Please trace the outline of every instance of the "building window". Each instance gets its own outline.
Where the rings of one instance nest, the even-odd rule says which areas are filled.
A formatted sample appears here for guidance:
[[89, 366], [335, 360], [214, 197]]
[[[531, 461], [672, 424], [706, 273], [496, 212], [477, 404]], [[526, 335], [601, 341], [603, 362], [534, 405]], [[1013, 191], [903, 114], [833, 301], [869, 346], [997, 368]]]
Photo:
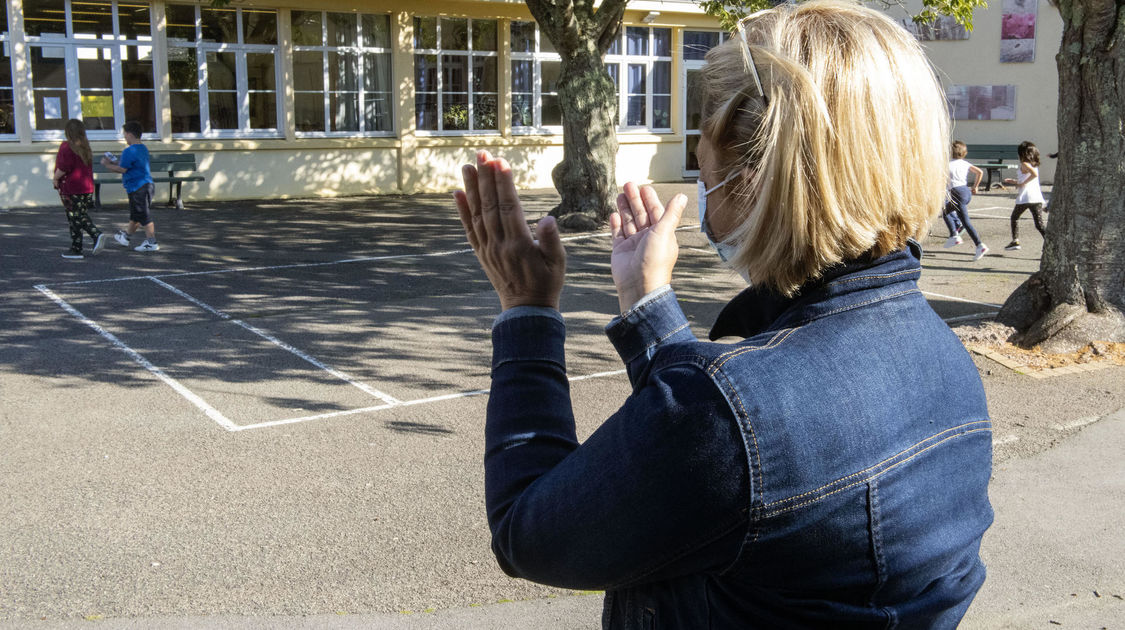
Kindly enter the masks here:
[[14, 99], [13, 76], [11, 54], [8, 30], [7, 10], [0, 12], [0, 140], [16, 138], [14, 106]]
[[191, 5], [167, 5], [166, 10], [172, 134], [219, 137], [278, 136], [279, 105], [277, 94], [278, 77], [277, 12], [273, 10], [248, 8], [215, 8]]
[[416, 125], [418, 130], [468, 132], [498, 130], [498, 80], [497, 21], [459, 18], [414, 17]]
[[[150, 13], [148, 5], [135, 2], [103, 0], [41, 0], [24, 4], [24, 19], [30, 60], [34, 138], [51, 139], [62, 137], [62, 130], [67, 118], [82, 118], [92, 138], [111, 139], [127, 119], [139, 122], [145, 132], [156, 133], [156, 118]], [[11, 87], [11, 76], [0, 75], [0, 112], [4, 111], [4, 85]], [[10, 67], [8, 42], [4, 41], [4, 67]]]
[[606, 55], [607, 71], [618, 87], [619, 109], [624, 115], [619, 117], [619, 125], [621, 130], [635, 130], [644, 129], [666, 132], [671, 131], [672, 73], [671, 29], [627, 26], [611, 46]]
[[386, 135], [393, 131], [390, 32], [390, 16], [294, 10], [292, 16], [294, 81], [296, 130], [299, 135]]
[[561, 69], [561, 59], [548, 38], [542, 34], [534, 21], [512, 21], [511, 26], [511, 57], [512, 73], [511, 106], [513, 131], [526, 133], [537, 130], [555, 132], [561, 131], [562, 115], [558, 99], [557, 84]]

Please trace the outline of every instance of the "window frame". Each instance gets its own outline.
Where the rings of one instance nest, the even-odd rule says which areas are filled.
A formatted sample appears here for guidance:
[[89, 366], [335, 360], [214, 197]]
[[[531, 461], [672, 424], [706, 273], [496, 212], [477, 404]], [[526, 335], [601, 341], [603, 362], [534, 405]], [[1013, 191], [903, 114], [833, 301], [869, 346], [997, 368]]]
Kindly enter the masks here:
[[[502, 70], [500, 64], [503, 59], [500, 49], [500, 30], [502, 21], [498, 19], [419, 14], [414, 13], [412, 19], [436, 19], [435, 42], [438, 48], [420, 48], [412, 45], [413, 80], [415, 91], [414, 121], [416, 134], [423, 136], [500, 135], [500, 102]], [[465, 56], [467, 61], [466, 89], [468, 129], [444, 130], [443, 100], [446, 95], [444, 87], [443, 64], [443, 56]], [[483, 94], [496, 94], [496, 129], [474, 129], [475, 108], [474, 97], [477, 93], [473, 88], [473, 57], [496, 58], [496, 92], [479, 92]], [[448, 50], [442, 48], [442, 26], [443, 20], [465, 19], [467, 23], [466, 50]], [[473, 22], [489, 22], [494, 23], [497, 41], [496, 51], [480, 51], [473, 48]], [[431, 94], [435, 96], [438, 104], [437, 119], [438, 129], [422, 129], [419, 124], [418, 94]], [[417, 64], [419, 56], [434, 56], [436, 60], [436, 91], [418, 91], [418, 68]], [[415, 27], [415, 43], [418, 38], [417, 27]]]
[[[618, 52], [607, 52], [604, 58], [604, 64], [617, 66], [618, 124], [617, 129], [618, 133], [644, 133], [673, 134], [672, 99], [675, 95], [674, 85], [675, 79], [675, 41], [672, 27], [654, 27], [646, 25], [635, 25], [623, 24], [615, 43]], [[642, 125], [626, 125], [628, 119], [628, 101], [630, 94], [627, 90], [629, 65], [643, 65], [645, 69], [645, 119]], [[654, 94], [654, 66], [655, 62], [668, 62], [669, 74], [669, 93]], [[653, 123], [654, 115], [653, 104], [654, 96], [668, 97], [669, 108], [668, 127], [655, 127]], [[646, 54], [628, 54], [628, 32], [630, 28], [646, 30]], [[669, 55], [655, 55], [655, 29], [668, 31]]]
[[[126, 91], [150, 91], [146, 90], [125, 90], [123, 86], [123, 47], [148, 48], [152, 63], [152, 98], [155, 129], [146, 133], [155, 138], [160, 138], [160, 104], [157, 97], [158, 69], [155, 60], [156, 37], [150, 5], [149, 10], [149, 32], [147, 39], [129, 38], [121, 32], [118, 0], [109, 0], [113, 30], [111, 35], [103, 35], [100, 39], [75, 35], [74, 30], [72, 0], [65, 0], [65, 34], [33, 35], [25, 33], [25, 46], [27, 57], [25, 77], [31, 89], [28, 121], [33, 141], [57, 141], [65, 139], [65, 131], [61, 129], [37, 129], [36, 96], [33, 68], [33, 48], [63, 48], [65, 88], [38, 88], [65, 92], [67, 96], [66, 111], [60, 112], [63, 119], [76, 118], [83, 119], [81, 98], [82, 92], [78, 50], [86, 48], [108, 49], [110, 53], [110, 89], [96, 88], [112, 94], [114, 128], [86, 130], [90, 140], [115, 140], [120, 138], [120, 129], [126, 121], [124, 97]], [[10, 46], [10, 35], [5, 31], [3, 41]], [[12, 137], [4, 133], [0, 138], [7, 140]]]
[[[532, 20], [510, 20], [509, 25], [509, 34], [512, 24], [523, 23], [529, 23], [534, 25], [534, 50], [530, 52], [518, 52], [512, 49], [511, 41], [509, 45], [509, 65], [517, 61], [530, 61], [532, 65], [532, 125], [517, 125], [513, 123], [511, 127], [513, 135], [563, 134], [563, 125], [542, 125], [542, 106], [543, 84], [542, 62], [557, 62], [561, 64], [561, 56], [555, 51], [543, 51], [541, 38], [545, 37], [536, 21]], [[511, 85], [509, 87], [509, 111], [514, 107], [514, 70], [513, 68]]]
[[0, 142], [5, 141], [18, 141], [19, 124], [16, 118], [16, 100], [15, 79], [16, 77], [13, 53], [13, 47], [10, 40], [10, 35], [8, 31], [10, 24], [5, 13], [5, 22], [9, 27], [0, 30], [0, 50], [4, 51], [9, 66], [8, 71], [10, 79], [11, 85], [7, 86], [0, 86], [0, 91], [11, 91], [12, 106], [13, 104], [12, 115], [13, 132], [9, 133], [0, 132]]
[[[291, 51], [294, 61], [298, 52], [321, 52], [323, 84], [322, 88], [324, 115], [324, 131], [301, 131], [295, 128], [295, 137], [303, 138], [387, 137], [396, 135], [394, 88], [393, 38], [391, 34], [391, 15], [387, 13], [356, 13], [356, 46], [328, 45], [328, 13], [352, 13], [335, 11], [319, 10], [321, 17], [321, 45], [292, 44]], [[332, 131], [331, 95], [352, 93], [344, 90], [331, 90], [330, 85], [329, 57], [331, 53], [356, 55], [358, 61], [356, 79], [358, 98], [357, 116], [360, 129], [355, 131]], [[378, 54], [387, 56], [390, 70], [389, 83], [386, 90], [388, 106], [390, 110], [390, 130], [366, 130], [366, 94], [364, 54]], [[386, 47], [372, 47], [364, 45], [363, 16], [370, 16], [387, 19], [388, 40]], [[297, 90], [294, 80], [293, 93], [293, 110], [296, 114], [296, 95], [316, 93], [312, 90]], [[308, 13], [317, 9], [300, 9]], [[377, 90], [372, 93], [385, 93]], [[292, 16], [289, 24], [292, 28]]]
[[[195, 42], [166, 36], [169, 66], [173, 56], [172, 49], [193, 49], [196, 63], [199, 69], [196, 75], [199, 98], [198, 109], [200, 124], [200, 132], [172, 132], [172, 138], [180, 139], [281, 138], [284, 134], [284, 118], [282, 104], [282, 59], [280, 43], [270, 44], [242, 44], [245, 34], [243, 9], [273, 11], [277, 19], [277, 36], [280, 41], [281, 12], [277, 9], [250, 7], [230, 7], [236, 14], [235, 26], [237, 37], [237, 43], [203, 41], [202, 10], [213, 8], [205, 5], [176, 3], [167, 3], [165, 7], [174, 6], [193, 7], [195, 15]], [[234, 129], [212, 129], [208, 81], [209, 75], [207, 55], [213, 53], [233, 53], [235, 57], [236, 83], [235, 90], [238, 113], [238, 127]], [[247, 54], [272, 54], [274, 58], [274, 128], [250, 128], [250, 93], [246, 58]], [[180, 89], [170, 88], [170, 94], [189, 91]], [[230, 90], [213, 90], [226, 93]]]

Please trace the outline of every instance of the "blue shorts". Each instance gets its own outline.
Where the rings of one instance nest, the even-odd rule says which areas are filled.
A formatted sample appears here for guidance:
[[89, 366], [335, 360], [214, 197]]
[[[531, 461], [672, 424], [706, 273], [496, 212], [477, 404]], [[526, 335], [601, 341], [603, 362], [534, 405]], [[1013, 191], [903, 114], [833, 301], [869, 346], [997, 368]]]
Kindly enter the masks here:
[[135, 222], [143, 226], [147, 225], [152, 222], [150, 215], [150, 206], [154, 191], [154, 183], [146, 183], [136, 190], [128, 193], [130, 216], [130, 221]]

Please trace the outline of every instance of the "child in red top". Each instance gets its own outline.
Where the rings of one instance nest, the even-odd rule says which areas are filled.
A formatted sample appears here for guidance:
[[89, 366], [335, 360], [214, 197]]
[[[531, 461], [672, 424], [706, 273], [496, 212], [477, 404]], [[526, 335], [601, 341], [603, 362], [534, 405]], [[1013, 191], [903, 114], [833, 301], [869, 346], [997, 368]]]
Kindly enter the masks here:
[[60, 145], [57, 155], [53, 177], [53, 185], [58, 191], [67, 215], [72, 242], [71, 249], [63, 254], [63, 258], [77, 260], [84, 258], [83, 251], [83, 232], [88, 233], [94, 242], [92, 254], [97, 254], [104, 246], [106, 237], [94, 224], [88, 214], [94, 203], [93, 196], [94, 188], [92, 168], [92, 154], [83, 122], [77, 119], [71, 119], [65, 124], [64, 129], [67, 140]]

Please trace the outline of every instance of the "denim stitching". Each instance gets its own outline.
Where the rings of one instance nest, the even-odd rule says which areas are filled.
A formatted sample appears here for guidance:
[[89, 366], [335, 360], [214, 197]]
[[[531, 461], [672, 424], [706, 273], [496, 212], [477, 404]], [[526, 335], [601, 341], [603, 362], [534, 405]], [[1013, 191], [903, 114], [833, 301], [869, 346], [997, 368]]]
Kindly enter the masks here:
[[966, 423], [953, 427], [932, 435], [872, 465], [867, 468], [844, 477], [832, 481], [817, 488], [795, 496], [765, 504], [765, 507], [799, 499], [816, 493], [833, 485], [855, 477], [863, 476], [873, 470], [907, 454], [912, 450], [943, 435], [977, 424], [990, 424], [989, 420], [981, 420]]
[[902, 275], [912, 274], [916, 274], [920, 275], [921, 271], [920, 269], [912, 269], [886, 274], [865, 275], [851, 278], [842, 279], [830, 282], [825, 285], [826, 287], [840, 284], [844, 284], [857, 281], [871, 279], [882, 279], [891, 278]]
[[658, 345], [680, 331], [684, 329], [689, 327], [689, 323], [684, 323], [679, 326], [671, 331], [660, 337], [645, 347], [645, 351]]
[[[978, 432], [991, 431], [990, 427], [966, 431], [946, 438], [923, 449], [899, 461], [872, 475], [869, 479], [876, 479], [883, 474], [948, 441]], [[866, 483], [868, 479], [862, 479], [855, 482], [826, 493], [816, 498], [771, 512], [763, 510], [761, 515], [763, 518], [777, 516], [817, 502], [828, 497], [861, 484]], [[785, 502], [793, 499], [788, 499], [777, 503]]]
[[[750, 434], [753, 445], [753, 461], [749, 462], [752, 482], [751, 496], [751, 511], [756, 511], [752, 508], [754, 500], [753, 496], [755, 492], [761, 497], [764, 487], [763, 476], [759, 448], [756, 437], [749, 415], [746, 411], [741, 397], [732, 385], [729, 390], [738, 407], [738, 419], [744, 420], [747, 430]], [[744, 542], [732, 563], [720, 571], [720, 574], [724, 574], [744, 561], [746, 555], [759, 538], [762, 529], [753, 518], [748, 518], [748, 527], [752, 529], [752, 535], [749, 542]], [[729, 381], [724, 374], [723, 376], [729, 386]], [[717, 374], [712, 374], [713, 383]], [[757, 482], [752, 481], [756, 476]]]
[[709, 368], [708, 374], [713, 377], [723, 365], [731, 359], [737, 356], [758, 350], [769, 349], [781, 344], [786, 338], [794, 332], [798, 328], [793, 328], [780, 331], [764, 345], [740, 348], [721, 355], [716, 359], [717, 363], [715, 363]]

